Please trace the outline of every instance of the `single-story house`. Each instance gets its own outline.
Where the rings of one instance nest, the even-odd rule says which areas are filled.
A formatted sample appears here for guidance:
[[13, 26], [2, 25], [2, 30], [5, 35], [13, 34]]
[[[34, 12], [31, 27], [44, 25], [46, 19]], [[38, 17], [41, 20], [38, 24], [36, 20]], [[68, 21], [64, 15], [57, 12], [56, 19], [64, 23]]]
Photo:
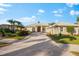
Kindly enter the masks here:
[[69, 34], [67, 31], [67, 27], [70, 26], [74, 26], [74, 33], [72, 34], [76, 35], [79, 35], [79, 24], [75, 24], [67, 23], [55, 23], [54, 25], [50, 25], [45, 23], [37, 23], [33, 24], [26, 26], [26, 29], [33, 32], [43, 32], [53, 34], [59, 34], [60, 33], [65, 34]]
[[77, 24], [64, 23], [55, 23], [55, 24], [48, 27], [47, 30], [49, 30], [45, 32], [52, 34], [60, 34], [58, 33], [64, 34], [71, 34], [69, 33], [68, 33], [67, 28], [69, 26], [73, 26], [74, 27], [74, 31], [73, 34], [75, 35], [79, 35], [79, 25]]
[[17, 30], [25, 30], [25, 27], [20, 27], [16, 25], [4, 24], [0, 24], [0, 30], [1, 28], [3, 29], [7, 29], [14, 30], [12, 29]]
[[33, 24], [26, 26], [26, 29], [33, 32], [46, 32], [47, 29], [49, 25], [45, 23], [36, 23], [34, 24]]

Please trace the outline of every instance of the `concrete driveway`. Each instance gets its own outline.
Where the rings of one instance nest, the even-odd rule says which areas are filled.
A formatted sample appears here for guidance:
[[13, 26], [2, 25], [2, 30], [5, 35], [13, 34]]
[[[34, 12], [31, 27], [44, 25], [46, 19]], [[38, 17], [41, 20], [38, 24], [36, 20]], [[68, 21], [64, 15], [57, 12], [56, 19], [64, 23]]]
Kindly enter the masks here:
[[46, 34], [40, 33], [33, 33], [31, 34], [29, 39], [23, 40], [19, 42], [14, 43], [8, 46], [0, 48], [0, 55], [5, 56], [69, 56], [73, 54], [69, 53], [68, 48], [69, 46], [68, 45], [62, 46], [64, 45], [60, 45], [55, 42], [45, 35]]

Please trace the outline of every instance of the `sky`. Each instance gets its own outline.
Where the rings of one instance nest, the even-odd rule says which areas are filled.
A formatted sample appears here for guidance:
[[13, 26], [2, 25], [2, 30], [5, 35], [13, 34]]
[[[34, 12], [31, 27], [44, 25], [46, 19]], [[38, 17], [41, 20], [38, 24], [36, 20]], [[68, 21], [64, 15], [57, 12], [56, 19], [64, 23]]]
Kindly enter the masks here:
[[79, 4], [77, 3], [5, 3], [7, 4], [0, 3], [0, 24], [8, 24], [7, 20], [12, 19], [22, 22], [22, 24], [26, 26], [27, 25], [34, 23], [37, 23], [39, 21], [42, 23], [46, 23], [57, 22], [72, 23], [76, 23], [76, 20], [79, 15]]

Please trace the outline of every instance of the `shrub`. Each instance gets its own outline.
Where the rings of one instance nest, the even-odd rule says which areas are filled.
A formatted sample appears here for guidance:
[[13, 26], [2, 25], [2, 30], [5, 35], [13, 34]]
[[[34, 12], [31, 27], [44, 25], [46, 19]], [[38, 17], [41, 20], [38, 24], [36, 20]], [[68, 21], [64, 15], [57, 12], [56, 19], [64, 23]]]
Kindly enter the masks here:
[[67, 32], [71, 33], [72, 36], [74, 32], [74, 26], [67, 26]]
[[53, 40], [57, 42], [63, 43], [67, 43], [65, 44], [69, 43], [65, 40], [63, 39], [67, 39], [66, 38], [70, 40], [70, 41], [75, 40], [76, 40], [76, 37], [68, 35], [58, 34], [54, 34], [56, 35], [49, 35], [49, 37]]
[[16, 36], [14, 32], [13, 34], [13, 31], [7, 28], [3, 28], [5, 29], [0, 29], [0, 35], [8, 37], [12, 37]]
[[17, 35], [13, 33], [14, 34], [10, 33], [6, 33], [6, 37], [15, 37]]
[[65, 41], [67, 40], [61, 40], [58, 42], [66, 44], [69, 43]]
[[21, 36], [25, 36], [30, 34], [32, 32], [28, 31], [18, 31], [17, 30], [16, 35]]
[[5, 33], [12, 33], [12, 30], [11, 30], [7, 28], [6, 28], [4, 29], [3, 29]]
[[0, 34], [1, 36], [5, 36], [4, 30], [1, 28], [0, 29]]

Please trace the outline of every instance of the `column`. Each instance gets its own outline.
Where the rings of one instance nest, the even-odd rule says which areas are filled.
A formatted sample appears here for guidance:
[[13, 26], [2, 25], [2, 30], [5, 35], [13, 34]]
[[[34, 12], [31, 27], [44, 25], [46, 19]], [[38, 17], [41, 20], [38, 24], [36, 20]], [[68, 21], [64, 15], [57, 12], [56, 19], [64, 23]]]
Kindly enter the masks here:
[[43, 29], [41, 25], [41, 31], [42, 33], [42, 29]]
[[37, 32], [37, 27], [35, 27], [35, 32]]

